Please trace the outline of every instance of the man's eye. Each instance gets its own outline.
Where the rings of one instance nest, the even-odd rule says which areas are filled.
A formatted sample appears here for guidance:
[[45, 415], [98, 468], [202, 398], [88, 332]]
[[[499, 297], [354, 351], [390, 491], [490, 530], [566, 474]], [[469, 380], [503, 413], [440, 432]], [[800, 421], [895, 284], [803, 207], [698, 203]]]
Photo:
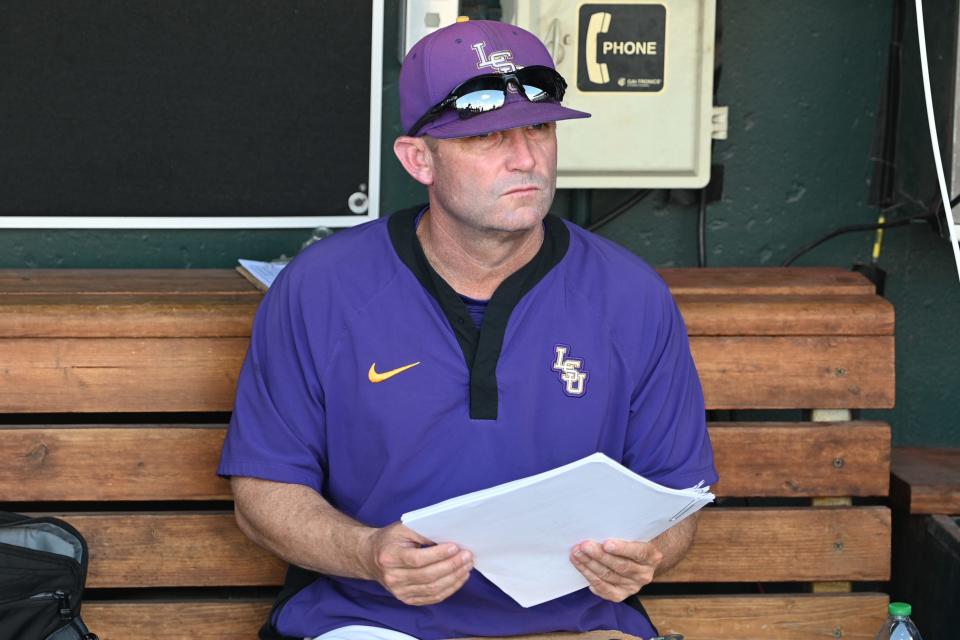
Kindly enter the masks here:
[[538, 123], [527, 126], [528, 130], [535, 132], [545, 132], [549, 131], [553, 128], [554, 122], [546, 122], [544, 123]]
[[491, 145], [496, 143], [502, 138], [501, 132], [497, 131], [484, 133], [470, 136], [465, 140], [472, 142], [485, 145]]

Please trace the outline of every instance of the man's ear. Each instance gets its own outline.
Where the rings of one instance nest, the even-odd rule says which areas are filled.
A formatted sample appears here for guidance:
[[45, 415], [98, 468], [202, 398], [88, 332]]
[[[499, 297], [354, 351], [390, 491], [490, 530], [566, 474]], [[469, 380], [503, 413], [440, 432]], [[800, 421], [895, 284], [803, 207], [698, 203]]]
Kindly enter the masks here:
[[399, 136], [394, 143], [393, 149], [398, 159], [410, 176], [422, 184], [429, 186], [434, 182], [433, 161], [432, 154], [423, 137]]

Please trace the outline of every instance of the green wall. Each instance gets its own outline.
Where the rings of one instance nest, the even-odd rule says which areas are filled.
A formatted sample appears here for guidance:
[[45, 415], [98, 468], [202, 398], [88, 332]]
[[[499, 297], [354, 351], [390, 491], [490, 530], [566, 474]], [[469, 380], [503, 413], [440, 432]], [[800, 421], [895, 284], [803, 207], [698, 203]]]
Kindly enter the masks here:
[[[730, 107], [730, 137], [715, 146], [714, 161], [726, 167], [724, 199], [709, 206], [707, 230], [709, 266], [777, 265], [798, 248], [838, 226], [876, 221], [876, 210], [865, 205], [871, 170], [869, 158], [874, 124], [886, 62], [893, 0], [725, 0], [722, 5], [723, 67], [717, 102]], [[960, 381], [960, 289], [950, 247], [923, 224], [887, 231], [880, 264], [888, 272], [887, 296], [897, 308], [897, 406], [893, 411], [864, 412], [867, 416], [891, 421], [895, 443], [960, 447], [960, 422], [952, 408]], [[0, 267], [228, 267], [240, 256], [263, 259], [294, 254], [309, 234], [305, 231], [4, 231], [0, 231]], [[657, 192], [634, 209], [600, 231], [658, 266], [694, 266], [696, 262], [696, 207], [683, 203], [690, 194]], [[387, 211], [425, 199], [423, 190], [405, 177], [389, 146], [400, 131], [397, 113], [396, 3], [388, 0], [385, 30], [384, 127], [382, 202]], [[847, 268], [855, 262], [869, 262], [873, 233], [859, 233], [838, 237], [798, 260], [797, 265], [832, 265]], [[596, 218], [623, 200], [629, 193], [607, 190], [590, 194]], [[570, 193], [560, 193], [553, 209], [564, 214], [573, 200]]]

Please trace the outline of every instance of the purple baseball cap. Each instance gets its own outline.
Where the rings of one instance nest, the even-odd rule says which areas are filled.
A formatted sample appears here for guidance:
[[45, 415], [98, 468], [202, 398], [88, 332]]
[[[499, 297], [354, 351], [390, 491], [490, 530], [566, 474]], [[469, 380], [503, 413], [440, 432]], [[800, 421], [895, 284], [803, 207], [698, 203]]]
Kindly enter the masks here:
[[[555, 69], [552, 58], [543, 43], [533, 34], [519, 27], [502, 22], [481, 20], [458, 22], [428, 34], [414, 45], [404, 59], [399, 78], [401, 121], [404, 131], [409, 131], [415, 123], [460, 84], [478, 75], [509, 72], [530, 66], [540, 65]], [[422, 127], [416, 135], [430, 135], [436, 138], [457, 138], [558, 120], [591, 117], [588, 113], [564, 107], [555, 101], [532, 102], [518, 94], [508, 93], [506, 103], [500, 108], [462, 120], [453, 108]]]

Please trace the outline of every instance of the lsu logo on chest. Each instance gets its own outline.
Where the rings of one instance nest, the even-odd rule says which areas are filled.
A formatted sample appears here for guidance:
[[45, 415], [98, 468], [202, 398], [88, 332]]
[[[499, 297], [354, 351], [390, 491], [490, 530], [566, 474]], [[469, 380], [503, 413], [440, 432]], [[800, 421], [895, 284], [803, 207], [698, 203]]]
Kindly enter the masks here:
[[567, 358], [571, 348], [567, 345], [559, 344], [554, 347], [555, 351], [555, 359], [552, 365], [551, 369], [559, 374], [559, 379], [563, 386], [563, 392], [570, 397], [582, 397], [586, 390], [586, 384], [588, 377], [588, 372], [583, 369], [584, 361], [580, 358]]

